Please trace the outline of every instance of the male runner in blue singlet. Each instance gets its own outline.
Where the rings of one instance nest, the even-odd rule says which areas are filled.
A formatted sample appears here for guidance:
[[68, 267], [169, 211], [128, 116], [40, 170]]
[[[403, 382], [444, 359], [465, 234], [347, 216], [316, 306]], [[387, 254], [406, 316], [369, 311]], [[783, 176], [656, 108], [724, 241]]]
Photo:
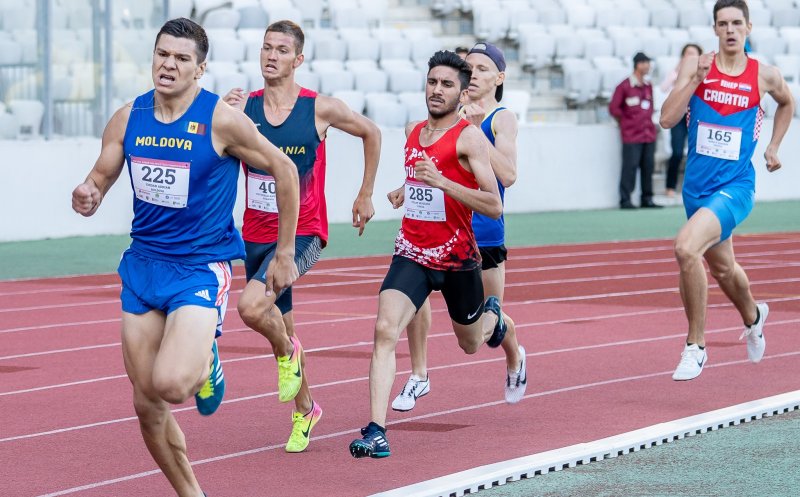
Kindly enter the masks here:
[[665, 128], [672, 128], [688, 112], [688, 155], [682, 195], [688, 221], [679, 232], [675, 241], [675, 253], [680, 269], [680, 293], [690, 327], [682, 356], [673, 376], [673, 380], [690, 380], [699, 376], [707, 360], [704, 335], [708, 284], [702, 258], [706, 260], [712, 275], [743, 318], [745, 329], [741, 338], [747, 338], [748, 359], [754, 363], [761, 361], [765, 348], [763, 329], [769, 310], [766, 303], [755, 303], [747, 276], [735, 259], [731, 235], [734, 228], [748, 216], [753, 207], [755, 190], [755, 170], [751, 161], [759, 136], [763, 115], [760, 103], [764, 93], [769, 93], [778, 104], [774, 119], [772, 137], [764, 155], [768, 172], [779, 169], [778, 149], [794, 114], [793, 98], [778, 69], [748, 57], [743, 47], [752, 28], [747, 3], [742, 0], [718, 0], [713, 8], [714, 30], [719, 39], [719, 51], [683, 59], [675, 86], [662, 107], [660, 123]]
[[200, 414], [209, 415], [221, 404], [225, 384], [214, 335], [221, 331], [231, 279], [230, 260], [244, 257], [244, 245], [232, 219], [240, 159], [274, 176], [280, 222], [276, 256], [267, 272], [266, 291], [276, 293], [291, 285], [298, 273], [293, 258], [298, 209], [298, 182], [296, 169], [289, 159], [260, 135], [251, 120], [197, 84], [205, 69], [208, 40], [202, 27], [187, 18], [168, 21], [157, 34], [153, 56], [152, 77], [155, 88], [116, 111], [104, 131], [101, 154], [85, 181], [73, 190], [72, 209], [85, 216], [92, 216], [127, 164], [134, 193], [131, 244], [118, 266], [122, 282], [122, 348], [126, 370], [133, 385], [134, 406], [146, 446], [179, 497], [199, 497], [203, 495], [189, 462], [184, 435], [170, 411], [170, 404], [179, 404], [194, 394]]

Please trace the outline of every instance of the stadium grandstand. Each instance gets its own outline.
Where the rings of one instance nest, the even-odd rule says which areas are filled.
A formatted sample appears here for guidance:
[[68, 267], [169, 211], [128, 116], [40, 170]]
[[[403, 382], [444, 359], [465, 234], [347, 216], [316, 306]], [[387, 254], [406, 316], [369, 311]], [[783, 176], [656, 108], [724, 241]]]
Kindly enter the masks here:
[[[305, 61], [297, 80], [305, 87], [338, 97], [382, 126], [397, 127], [426, 115], [422, 93], [426, 60], [436, 50], [488, 40], [503, 48], [509, 63], [504, 104], [515, 112], [521, 122], [601, 122], [608, 119], [604, 106], [616, 86], [630, 71], [631, 56], [641, 50], [654, 60], [652, 75], [655, 84], [676, 66], [682, 46], [691, 41], [707, 49], [716, 46], [710, 15], [713, 2], [693, 0], [337, 0], [188, 0], [146, 1], [53, 0], [45, 15], [43, 2], [32, 0], [1, 0], [0, 5], [0, 136], [6, 138], [45, 135], [98, 135], [109, 109], [102, 114], [104, 98], [109, 98], [112, 110], [150, 87], [150, 46], [155, 32], [166, 17], [186, 16], [200, 22], [208, 31], [211, 45], [208, 70], [201, 83], [206, 89], [222, 94], [234, 87], [259, 88], [263, 84], [257, 63], [265, 25], [272, 21], [290, 18], [306, 29]], [[797, 96], [800, 92], [800, 7], [792, 0], [757, 0], [749, 2], [752, 21], [756, 27], [751, 38], [752, 56], [779, 67]], [[105, 53], [106, 35], [103, 24], [109, 4], [111, 54]], [[41, 66], [45, 61], [42, 44], [49, 42], [49, 70]], [[765, 109], [768, 117], [775, 107], [768, 102]]]
[[[257, 61], [266, 24], [284, 18], [298, 22], [306, 32], [305, 61], [298, 70], [297, 80], [304, 87], [343, 99], [354, 111], [365, 114], [384, 129], [384, 151], [401, 150], [403, 125], [426, 116], [423, 88], [427, 60], [434, 51], [490, 41], [504, 50], [508, 64], [502, 104], [515, 112], [520, 122], [520, 157], [531, 157], [538, 166], [520, 169], [517, 192], [530, 187], [541, 191], [536, 195], [510, 195], [506, 202], [507, 212], [520, 212], [609, 208], [618, 204], [619, 132], [606, 107], [616, 85], [631, 73], [633, 55], [641, 50], [651, 57], [656, 121], [665, 96], [657, 86], [676, 66], [681, 48], [690, 41], [712, 50], [716, 42], [709, 17], [714, 2], [695, 0], [73, 0], [0, 0], [0, 140], [11, 140], [12, 157], [38, 157], [46, 165], [52, 153], [76, 161], [52, 173], [70, 183], [91, 157], [93, 146], [79, 147], [65, 138], [98, 139], [111, 113], [151, 87], [150, 65], [154, 36], [166, 18], [188, 16], [206, 27], [210, 43], [207, 70], [200, 82], [204, 88], [222, 95], [236, 86], [250, 91], [264, 86]], [[756, 0], [749, 2], [754, 29], [750, 38], [751, 56], [779, 66], [796, 97], [800, 96], [800, 6], [794, 0]], [[3, 231], [5, 240], [102, 233], [124, 233], [128, 219], [87, 233], [87, 226], [66, 217], [55, 232], [24, 222]], [[668, 130], [660, 130], [656, 144], [655, 193], [664, 191], [666, 162], [671, 152]], [[780, 181], [760, 183], [759, 198], [770, 200], [797, 199], [790, 177]], [[390, 173], [400, 154], [384, 154], [376, 188], [393, 189], [397, 178]], [[377, 202], [376, 219], [396, 219], [400, 213]], [[329, 164], [348, 163], [351, 157], [330, 146]], [[346, 222], [349, 208], [333, 206], [331, 222]], [[776, 107], [768, 95], [764, 104], [768, 123]], [[795, 154], [795, 142], [787, 138], [782, 149], [785, 155]], [[567, 173], [544, 166], [556, 156]], [[41, 139], [50, 140], [47, 148], [37, 145]], [[121, 192], [121, 207], [129, 201]]]

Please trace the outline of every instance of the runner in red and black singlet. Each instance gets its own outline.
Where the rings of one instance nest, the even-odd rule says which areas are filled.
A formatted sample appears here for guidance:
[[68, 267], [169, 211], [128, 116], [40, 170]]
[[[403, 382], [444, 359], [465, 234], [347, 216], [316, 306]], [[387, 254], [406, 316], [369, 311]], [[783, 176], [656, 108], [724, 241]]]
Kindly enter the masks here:
[[[341, 100], [317, 94], [296, 84], [293, 72], [303, 63], [304, 35], [301, 28], [290, 21], [278, 21], [267, 27], [261, 51], [261, 67], [266, 87], [248, 95], [241, 89], [234, 89], [225, 96], [226, 102], [243, 110], [257, 126], [262, 134], [291, 158], [297, 168], [300, 186], [300, 204], [294, 260], [302, 276], [318, 259], [328, 237], [327, 207], [325, 197], [326, 152], [325, 137], [330, 126], [362, 139], [364, 151], [364, 173], [361, 187], [353, 206], [353, 226], [358, 228], [361, 236], [367, 222], [375, 213], [371, 199], [380, 152], [380, 132], [373, 122], [349, 109]], [[295, 411], [292, 416], [293, 428], [285, 448], [287, 452], [301, 452], [308, 446], [311, 430], [321, 417], [322, 409], [312, 398], [309, 390], [302, 347], [294, 331], [291, 287], [279, 296], [264, 293], [269, 264], [277, 256], [275, 240], [282, 227], [277, 221], [276, 198], [272, 178], [244, 165], [246, 176], [247, 206], [244, 217], [243, 232], [246, 254], [245, 268], [248, 282], [238, 304], [239, 313], [246, 324], [269, 340], [278, 361], [279, 401], [295, 400]]]
[[370, 372], [370, 391], [371, 421], [362, 431], [362, 437], [353, 441], [349, 448], [353, 457], [388, 457], [390, 453], [385, 427], [389, 396], [395, 376], [395, 349], [400, 334], [433, 291], [442, 291], [460, 347], [468, 354], [475, 353], [483, 343], [496, 347], [502, 343], [506, 330], [499, 301], [494, 295], [484, 301], [480, 270], [480, 258], [471, 225], [472, 211], [496, 218], [502, 214], [502, 205], [490, 163], [488, 145], [480, 130], [459, 117], [457, 112], [460, 94], [468, 86], [471, 73], [470, 67], [453, 52], [442, 51], [435, 54], [429, 61], [426, 89], [428, 120], [407, 131], [408, 138], [405, 149], [406, 185], [388, 194], [395, 208], [405, 203], [405, 215], [395, 245], [395, 254], [380, 291]]
[[[481, 42], [470, 49], [465, 60], [470, 65], [472, 72], [469, 88], [463, 95], [459, 114], [482, 131], [490, 147], [490, 160], [502, 201], [505, 189], [515, 182], [517, 174], [517, 120], [515, 114], [498, 103], [502, 98], [506, 64], [503, 52], [491, 43]], [[431, 323], [430, 304], [426, 301], [407, 328], [408, 345], [411, 362], [411, 374], [406, 382], [391, 404], [393, 410], [407, 412], [414, 408], [419, 398], [430, 393], [432, 387], [427, 368], [427, 337]], [[472, 218], [472, 225], [481, 259], [481, 277], [484, 288], [484, 296], [496, 295], [503, 302], [507, 253], [505, 245], [505, 228], [503, 216], [496, 220], [476, 213]], [[519, 403], [527, 388], [526, 353], [518, 341], [513, 320], [505, 313], [503, 319], [508, 329], [502, 345], [506, 360], [506, 370], [502, 376], [506, 403]]]
[[453, 127], [445, 132], [437, 141], [424, 148], [420, 143], [420, 133], [429, 121], [420, 122], [408, 137], [405, 149], [405, 163], [406, 179], [404, 189], [406, 210], [399, 233], [396, 239], [394, 254], [407, 258], [421, 265], [435, 270], [458, 271], [472, 270], [479, 265], [480, 258], [471, 224], [472, 211], [462, 203], [447, 195], [441, 190], [427, 185], [415, 178], [415, 163], [423, 158], [424, 151], [443, 176], [467, 188], [477, 189], [477, 182], [473, 174], [462, 167], [456, 152], [456, 143], [464, 128], [470, 125], [468, 121], [459, 119]]

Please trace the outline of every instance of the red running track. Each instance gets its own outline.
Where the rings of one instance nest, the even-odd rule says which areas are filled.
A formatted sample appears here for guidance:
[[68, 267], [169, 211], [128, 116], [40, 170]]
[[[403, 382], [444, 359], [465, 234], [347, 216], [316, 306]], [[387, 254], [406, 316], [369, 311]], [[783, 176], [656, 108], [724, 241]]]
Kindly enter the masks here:
[[[758, 366], [747, 363], [740, 318], [715, 285], [711, 287], [708, 320], [709, 363], [700, 378], [690, 382], [673, 382], [670, 377], [682, 350], [686, 324], [677, 289], [677, 270], [669, 241], [663, 240], [511, 249], [507, 275], [506, 312], [516, 320], [520, 339], [528, 351], [529, 383], [526, 399], [514, 407], [503, 403], [504, 361], [501, 351], [485, 349], [470, 357], [457, 348], [440, 296], [434, 296], [434, 321], [428, 348], [432, 391], [411, 413], [389, 412], [389, 437], [393, 455], [385, 460], [354, 460], [346, 447], [369, 419], [367, 379], [378, 291], [389, 257], [323, 260], [295, 286], [296, 322], [308, 356], [307, 373], [324, 412], [307, 453], [287, 455], [282, 449], [290, 431], [291, 404], [282, 405], [276, 399], [276, 369], [264, 339], [244, 327], [234, 308], [244, 279], [238, 274], [220, 348], [228, 383], [225, 402], [216, 415], [203, 419], [189, 403], [174, 410], [187, 436], [190, 457], [203, 488], [212, 497], [299, 495], [363, 496], [482, 465], [602, 438], [655, 424], [798, 389], [800, 345], [795, 334], [800, 326], [800, 233], [737, 237], [737, 258], [749, 274], [755, 298], [770, 302], [766, 356]], [[0, 282], [0, 340], [0, 455], [4, 468], [0, 495], [165, 496], [173, 494], [141, 442], [120, 354], [118, 286], [115, 274], [52, 279]], [[407, 343], [398, 345], [398, 376], [392, 395], [398, 392], [409, 371]]]

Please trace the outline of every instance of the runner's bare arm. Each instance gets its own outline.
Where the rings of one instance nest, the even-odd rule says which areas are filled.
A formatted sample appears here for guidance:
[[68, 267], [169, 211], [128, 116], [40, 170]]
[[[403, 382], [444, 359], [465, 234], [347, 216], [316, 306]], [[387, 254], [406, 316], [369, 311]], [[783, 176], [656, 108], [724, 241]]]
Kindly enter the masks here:
[[124, 159], [123, 142], [128, 120], [131, 110], [132, 104], [127, 104], [116, 111], [106, 126], [102, 138], [101, 152], [94, 166], [84, 181], [73, 190], [72, 197], [72, 206], [75, 211], [84, 216], [91, 216], [96, 212], [105, 195], [118, 178], [124, 166]]
[[316, 111], [318, 116], [323, 122], [327, 122], [330, 126], [362, 139], [364, 158], [364, 170], [361, 186], [352, 208], [352, 225], [359, 228], [359, 237], [363, 232], [366, 224], [374, 215], [374, 209], [372, 198], [380, 155], [381, 141], [381, 133], [375, 123], [363, 116], [354, 112], [341, 100], [329, 97], [317, 96]]
[[495, 219], [499, 218], [502, 214], [502, 204], [500, 199], [496, 181], [489, 162], [488, 144], [484, 138], [482, 132], [473, 126], [467, 126], [461, 133], [457, 141], [457, 151], [460, 164], [467, 170], [472, 172], [476, 179], [479, 189], [469, 188], [452, 181], [442, 175], [430, 159], [427, 153], [423, 152], [423, 160], [415, 163], [415, 178], [430, 186], [443, 190], [445, 194], [458, 201], [474, 211]]
[[759, 87], [764, 89], [777, 102], [778, 106], [774, 116], [772, 136], [764, 154], [768, 171], [773, 172], [781, 167], [781, 163], [778, 157], [778, 150], [792, 120], [795, 112], [795, 104], [791, 91], [777, 67], [760, 64], [759, 73]]
[[503, 186], [507, 188], [514, 184], [517, 178], [517, 140], [518, 126], [516, 116], [511, 110], [498, 112], [495, 116], [493, 124], [495, 133], [495, 141], [494, 146], [489, 146], [490, 161], [494, 174]]
[[675, 85], [662, 106], [659, 122], [662, 128], [669, 129], [675, 126], [685, 115], [692, 95], [708, 73], [713, 62], [715, 53], [711, 52], [698, 56], [688, 56], [681, 63]]
[[298, 277], [297, 267], [294, 262], [296, 233], [299, 208], [299, 181], [296, 167], [290, 159], [258, 132], [253, 122], [243, 113], [220, 101], [215, 110], [212, 128], [212, 138], [215, 148], [240, 159], [252, 167], [265, 171], [275, 179], [279, 228], [276, 255], [267, 272], [267, 294], [273, 291], [278, 292], [292, 284]]

